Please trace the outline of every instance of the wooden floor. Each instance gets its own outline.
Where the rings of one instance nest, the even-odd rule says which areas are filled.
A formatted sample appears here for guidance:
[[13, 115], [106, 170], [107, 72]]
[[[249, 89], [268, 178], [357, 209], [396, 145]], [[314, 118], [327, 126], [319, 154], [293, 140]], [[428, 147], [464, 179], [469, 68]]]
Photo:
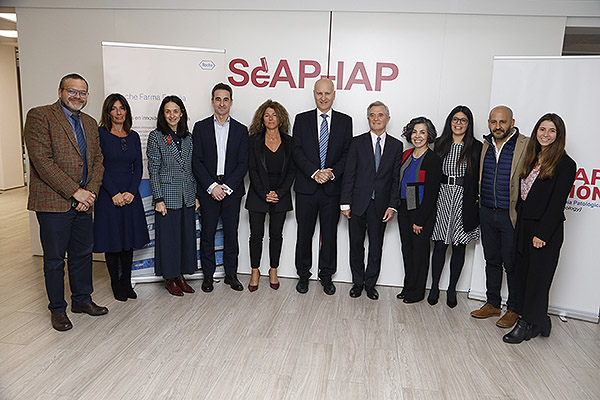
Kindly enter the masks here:
[[[30, 255], [26, 189], [17, 189], [0, 193], [0, 399], [311, 399], [600, 399], [600, 326], [575, 320], [564, 323], [552, 316], [553, 329], [551, 338], [537, 338], [519, 345], [505, 345], [500, 338], [507, 332], [496, 327], [493, 320], [474, 320], [468, 312], [482, 304], [460, 294], [457, 308], [448, 309], [443, 292], [440, 303], [433, 307], [424, 302], [408, 306], [395, 298], [398, 288], [380, 287], [380, 301], [348, 297], [349, 284], [338, 284], [335, 296], [325, 296], [317, 282], [311, 282], [309, 294], [301, 295], [294, 290], [296, 280], [284, 279], [278, 292], [268, 288], [268, 278], [262, 277], [258, 292], [235, 292], [219, 282], [212, 294], [198, 293], [178, 298], [169, 295], [161, 284], [143, 284], [135, 288], [140, 298], [122, 303], [111, 298], [106, 269], [102, 263], [94, 263], [94, 301], [111, 309], [108, 315], [99, 317], [68, 313], [75, 327], [66, 333], [51, 329], [42, 273], [42, 259]], [[241, 276], [242, 283], [247, 284], [248, 276]], [[198, 290], [200, 282], [191, 282]]]

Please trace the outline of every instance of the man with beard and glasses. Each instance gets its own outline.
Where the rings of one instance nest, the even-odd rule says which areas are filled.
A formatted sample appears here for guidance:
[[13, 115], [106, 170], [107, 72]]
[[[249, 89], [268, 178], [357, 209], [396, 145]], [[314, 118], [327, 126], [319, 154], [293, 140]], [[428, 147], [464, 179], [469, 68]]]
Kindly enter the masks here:
[[508, 289], [507, 312], [495, 323], [500, 328], [511, 328], [520, 317], [516, 312], [515, 300], [511, 295], [514, 282], [513, 260], [514, 238], [516, 219], [516, 205], [519, 194], [519, 175], [528, 138], [520, 133], [515, 124], [512, 110], [506, 106], [496, 106], [490, 111], [488, 123], [490, 134], [485, 136], [481, 153], [480, 184], [480, 224], [482, 244], [486, 261], [486, 303], [479, 309], [471, 312], [472, 317], [481, 319], [501, 315], [501, 291], [503, 266], [507, 276]]
[[67, 304], [64, 298], [64, 276], [65, 254], [68, 254], [68, 268], [71, 293], [71, 310], [75, 313], [84, 313], [95, 316], [107, 314], [108, 308], [96, 305], [92, 300], [92, 255], [93, 241], [92, 208], [103, 177], [103, 158], [99, 144], [98, 125], [94, 118], [80, 111], [87, 105], [88, 93], [88, 83], [80, 74], [68, 74], [60, 80], [58, 91], [59, 99], [55, 103], [31, 109], [27, 115], [24, 131], [31, 169], [29, 187], [28, 209], [36, 212], [43, 251], [43, 267], [52, 325], [57, 331], [65, 331], [73, 327], [66, 313]]

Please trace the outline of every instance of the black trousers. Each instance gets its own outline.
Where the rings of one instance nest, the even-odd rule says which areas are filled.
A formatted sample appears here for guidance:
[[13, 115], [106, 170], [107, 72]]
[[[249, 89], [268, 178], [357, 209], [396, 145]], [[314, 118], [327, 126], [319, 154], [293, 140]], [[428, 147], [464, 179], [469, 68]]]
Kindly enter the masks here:
[[339, 196], [328, 196], [323, 189], [319, 187], [313, 194], [296, 193], [296, 205], [297, 235], [295, 259], [297, 272], [300, 278], [308, 278], [312, 275], [310, 271], [312, 264], [312, 246], [317, 217], [320, 223], [320, 240], [318, 265], [319, 269], [318, 277], [328, 281], [337, 269], [337, 226], [340, 214], [339, 203]]
[[201, 206], [201, 263], [203, 271], [205, 277], [212, 277], [216, 268], [214, 242], [219, 216], [222, 219], [224, 240], [223, 259], [224, 267], [226, 275], [232, 275], [237, 273], [239, 249], [238, 233], [240, 206], [241, 198], [237, 197], [226, 196], [222, 201], [214, 200], [210, 195], [204, 194], [200, 200]]
[[[251, 265], [252, 268], [259, 268], [262, 252], [262, 248], [264, 233], [264, 226], [267, 213], [263, 212], [249, 211], [250, 231], [249, 245]], [[274, 213], [269, 211], [269, 255], [271, 268], [277, 268], [279, 264], [283, 238], [282, 234], [283, 228], [287, 213], [285, 211]]]
[[519, 221], [519, 236], [517, 240], [520, 244], [516, 256], [514, 270], [515, 279], [512, 295], [516, 304], [516, 311], [526, 322], [543, 328], [548, 322], [547, 312], [549, 300], [549, 293], [555, 272], [557, 268], [560, 252], [564, 237], [564, 223], [560, 224], [545, 246], [541, 248], [534, 248], [532, 243], [537, 221]]
[[405, 273], [403, 291], [405, 298], [418, 301], [424, 299], [425, 288], [429, 267], [430, 241], [435, 222], [435, 216], [434, 212], [426, 222], [421, 233], [417, 236], [413, 230], [415, 210], [406, 210], [406, 201], [401, 201], [400, 209], [398, 211], [398, 221], [401, 240], [402, 253]]
[[164, 217], [159, 212], [155, 213], [155, 275], [161, 275], [166, 279], [170, 279], [178, 277], [184, 274], [193, 274], [197, 268], [196, 228], [194, 207], [183, 207], [179, 209], [167, 209], [167, 213]]
[[514, 263], [514, 243], [515, 231], [511, 222], [508, 210], [495, 210], [482, 206], [480, 210], [480, 220], [481, 238], [486, 264], [485, 268], [486, 276], [486, 291], [487, 303], [499, 309], [501, 305], [501, 291], [503, 270], [506, 270], [508, 289], [507, 309], [516, 312], [516, 302], [513, 296], [515, 278], [513, 265]]
[[49, 301], [49, 310], [54, 314], [65, 312], [67, 304], [64, 298], [64, 277], [65, 255], [68, 254], [68, 271], [72, 305], [82, 305], [91, 302], [91, 294], [93, 290], [92, 279], [92, 262], [93, 232], [92, 215], [84, 212], [78, 212], [73, 209], [63, 213], [51, 212], [35, 212], [40, 228], [40, 238], [43, 251], [43, 266], [46, 289]]
[[[352, 279], [354, 284], [371, 288], [375, 286], [380, 273], [383, 241], [386, 223], [382, 221], [383, 215], [377, 214], [374, 200], [371, 200], [364, 214], [358, 215], [352, 213], [349, 222], [350, 252], [350, 264], [352, 275]], [[367, 231], [369, 242], [367, 266], [365, 270], [365, 251], [364, 247], [365, 235]]]

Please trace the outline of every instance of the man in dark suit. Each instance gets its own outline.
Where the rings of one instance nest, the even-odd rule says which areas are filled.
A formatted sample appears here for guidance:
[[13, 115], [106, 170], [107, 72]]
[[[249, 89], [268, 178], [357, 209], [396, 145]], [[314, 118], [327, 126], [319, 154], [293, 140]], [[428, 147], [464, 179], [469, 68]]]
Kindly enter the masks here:
[[210, 293], [213, 289], [213, 275], [216, 267], [214, 245], [214, 239], [219, 217], [222, 217], [224, 238], [224, 265], [226, 276], [224, 282], [239, 292], [244, 289], [237, 277], [238, 256], [239, 252], [238, 234], [239, 216], [241, 198], [245, 194], [244, 179], [248, 166], [248, 131], [246, 126], [231, 118], [229, 114], [233, 102], [231, 86], [220, 82], [212, 90], [211, 100], [214, 111], [213, 115], [195, 124], [193, 130], [193, 147], [192, 168], [198, 184], [197, 193], [200, 204], [202, 229], [201, 230], [201, 264], [204, 276], [202, 290]]
[[58, 92], [59, 100], [53, 104], [34, 108], [28, 112], [24, 131], [31, 169], [29, 188], [28, 210], [35, 211], [40, 228], [40, 236], [43, 252], [43, 267], [53, 329], [64, 331], [71, 329], [72, 324], [66, 313], [67, 304], [64, 298], [64, 253], [68, 254], [69, 281], [71, 290], [71, 308], [73, 313], [85, 313], [96, 316], [106, 314], [109, 310], [92, 302], [92, 263], [93, 231], [91, 211], [103, 177], [103, 159], [99, 143], [97, 122], [90, 116], [81, 112], [87, 103], [88, 89], [87, 81], [79, 74], [68, 74], [60, 80]]
[[[380, 271], [383, 240], [386, 223], [393, 218], [399, 200], [398, 195], [399, 175], [403, 146], [400, 141], [386, 133], [386, 127], [390, 119], [388, 106], [377, 100], [368, 106], [367, 115], [370, 131], [353, 139], [347, 156], [340, 201], [342, 213], [349, 221], [350, 251], [350, 264], [353, 281], [350, 296], [355, 298], [360, 296], [364, 287], [369, 298], [376, 301], [379, 295], [375, 287]], [[364, 252], [365, 230], [368, 234], [369, 242], [368, 263], [365, 271]]]
[[335, 95], [333, 82], [328, 79], [320, 79], [315, 84], [313, 92], [317, 109], [298, 114], [295, 119], [293, 129], [293, 155], [297, 168], [295, 186], [296, 198], [297, 239], [295, 260], [297, 272], [300, 278], [296, 288], [299, 293], [307, 293], [312, 261], [312, 240], [318, 215], [320, 224], [319, 278], [326, 294], [331, 295], [335, 293], [335, 287], [332, 281], [332, 275], [336, 272], [337, 250], [337, 226], [339, 218], [339, 198], [346, 156], [352, 136], [352, 119], [347, 115], [331, 109]]

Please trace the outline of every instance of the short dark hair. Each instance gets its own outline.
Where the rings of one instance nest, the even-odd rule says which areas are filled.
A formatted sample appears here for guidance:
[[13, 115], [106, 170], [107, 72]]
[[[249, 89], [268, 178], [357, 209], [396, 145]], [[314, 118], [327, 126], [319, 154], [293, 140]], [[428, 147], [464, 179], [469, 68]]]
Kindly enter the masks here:
[[229, 92], [229, 95], [230, 99], [233, 99], [233, 94], [231, 86], [230, 86], [227, 84], [220, 82], [213, 87], [211, 95], [211, 100], [214, 99], [214, 95], [217, 90], [225, 90]]
[[164, 134], [168, 134], [172, 132], [168, 124], [164, 115], [164, 110], [167, 103], [172, 102], [178, 105], [181, 111], [181, 117], [178, 123], [177, 130], [176, 134], [180, 137], [185, 137], [188, 133], [188, 124], [187, 126], [188, 116], [183, 101], [179, 97], [174, 95], [169, 95], [171, 96], [167, 96], [163, 99], [159, 108], [157, 119], [157, 129]]
[[89, 85], [87, 81], [84, 77], [79, 74], [75, 73], [70, 73], [61, 78], [60, 82], [59, 83], [59, 89], [65, 89], [64, 85], [66, 80], [69, 79], [73, 79], [82, 80], [86, 83], [86, 88], [89, 89]]
[[415, 125], [420, 124], [425, 124], [427, 129], [427, 143], [434, 143], [437, 136], [437, 132], [435, 127], [431, 120], [423, 116], [422, 116], [411, 119], [409, 123], [403, 128], [402, 135], [408, 142], [412, 144], [411, 138], [413, 129], [414, 129]]
[[126, 111], [126, 115], [125, 120], [123, 124], [123, 128], [125, 132], [129, 135], [131, 131], [132, 123], [132, 119], [131, 110], [130, 106], [125, 98], [122, 94], [118, 93], [111, 93], [105, 100], [102, 107], [102, 112], [100, 124], [101, 127], [105, 127], [109, 132], [112, 128], [112, 120], [110, 114], [112, 108], [115, 102], [118, 101], [125, 107]]

